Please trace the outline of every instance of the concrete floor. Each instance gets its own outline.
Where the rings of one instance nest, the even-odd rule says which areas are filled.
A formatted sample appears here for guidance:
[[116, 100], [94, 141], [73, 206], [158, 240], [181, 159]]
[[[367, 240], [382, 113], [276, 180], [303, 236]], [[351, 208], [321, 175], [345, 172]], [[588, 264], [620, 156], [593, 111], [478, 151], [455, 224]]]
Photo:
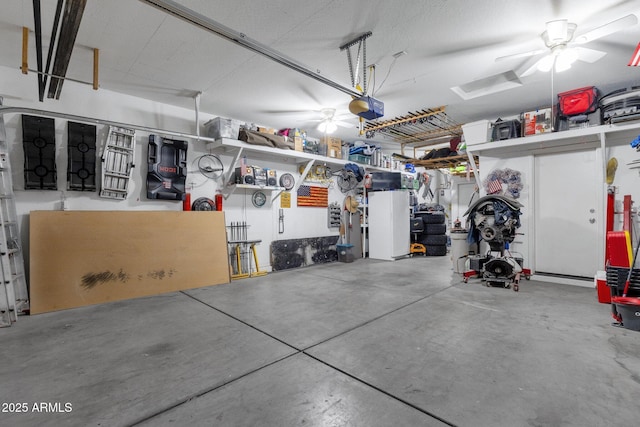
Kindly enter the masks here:
[[[597, 303], [595, 289], [523, 280], [519, 291], [484, 287], [477, 279], [465, 284], [452, 271], [448, 257], [417, 257], [393, 262], [369, 260], [317, 266], [183, 292], [19, 318], [13, 327], [0, 329], [1, 426], [359, 426], [628, 426], [640, 424], [640, 332], [611, 326], [610, 306]], [[22, 408], [24, 413], [7, 413]]]

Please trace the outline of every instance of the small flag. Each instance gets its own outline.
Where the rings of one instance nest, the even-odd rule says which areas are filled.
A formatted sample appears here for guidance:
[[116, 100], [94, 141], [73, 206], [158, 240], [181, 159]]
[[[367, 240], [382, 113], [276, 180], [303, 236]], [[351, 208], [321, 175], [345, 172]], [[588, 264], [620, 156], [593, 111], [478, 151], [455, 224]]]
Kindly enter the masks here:
[[629, 63], [628, 62], [628, 66], [640, 66], [640, 43], [639, 43], [634, 52]]
[[488, 182], [487, 188], [487, 192], [488, 194], [492, 194], [501, 193], [502, 191], [502, 185], [500, 181], [496, 179], [493, 180]]
[[300, 207], [306, 206], [311, 207], [328, 207], [328, 188], [323, 187], [300, 185], [297, 191], [297, 206]]

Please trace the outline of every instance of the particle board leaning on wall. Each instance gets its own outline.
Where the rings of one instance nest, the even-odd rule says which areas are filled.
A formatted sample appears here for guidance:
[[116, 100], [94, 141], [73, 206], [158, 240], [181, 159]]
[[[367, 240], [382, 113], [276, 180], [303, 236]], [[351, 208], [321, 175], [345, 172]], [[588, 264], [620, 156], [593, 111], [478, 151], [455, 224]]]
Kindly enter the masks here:
[[31, 211], [30, 216], [30, 301], [32, 314], [45, 312], [225, 283], [230, 282], [224, 212], [98, 211]]

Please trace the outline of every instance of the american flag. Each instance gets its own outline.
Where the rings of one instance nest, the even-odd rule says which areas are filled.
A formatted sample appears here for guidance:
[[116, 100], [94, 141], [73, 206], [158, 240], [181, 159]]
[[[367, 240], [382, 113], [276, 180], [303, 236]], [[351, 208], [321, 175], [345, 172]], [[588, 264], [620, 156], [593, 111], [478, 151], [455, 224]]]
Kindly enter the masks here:
[[297, 206], [300, 207], [304, 206], [317, 207], [328, 207], [328, 188], [322, 187], [311, 186], [301, 185], [297, 191]]
[[488, 194], [492, 194], [501, 193], [502, 191], [502, 185], [500, 180], [496, 179], [489, 181], [487, 185], [487, 192]]
[[640, 66], [640, 43], [639, 43], [634, 52], [629, 63], [628, 62], [628, 66]]

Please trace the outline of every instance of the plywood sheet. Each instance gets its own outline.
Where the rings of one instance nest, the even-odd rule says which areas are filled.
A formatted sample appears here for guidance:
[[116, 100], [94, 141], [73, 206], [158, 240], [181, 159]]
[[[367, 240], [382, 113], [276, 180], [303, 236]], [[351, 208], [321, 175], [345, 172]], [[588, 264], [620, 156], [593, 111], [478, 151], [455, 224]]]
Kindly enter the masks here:
[[100, 211], [33, 211], [30, 215], [30, 291], [31, 313], [34, 314], [76, 307], [230, 282], [224, 212]]

